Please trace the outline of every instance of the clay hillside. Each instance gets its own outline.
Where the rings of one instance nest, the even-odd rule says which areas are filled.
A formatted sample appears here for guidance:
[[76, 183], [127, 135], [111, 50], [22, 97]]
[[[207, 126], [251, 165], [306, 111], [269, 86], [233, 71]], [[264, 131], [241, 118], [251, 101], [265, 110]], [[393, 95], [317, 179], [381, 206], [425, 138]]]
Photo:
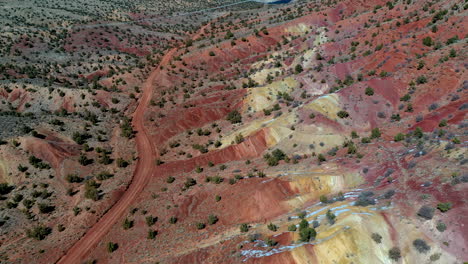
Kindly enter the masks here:
[[424, 263], [459, 264], [468, 262], [468, 48], [468, 2], [464, 0], [396, 0], [392, 1], [340, 0], [331, 1], [289, 0], [271, 1], [197, 0], [164, 1], [156, 0], [64, 1], [60, 0], [0, 0], [0, 263], [133, 263], [137, 264], [252, 263], [276, 264], [329, 263]]

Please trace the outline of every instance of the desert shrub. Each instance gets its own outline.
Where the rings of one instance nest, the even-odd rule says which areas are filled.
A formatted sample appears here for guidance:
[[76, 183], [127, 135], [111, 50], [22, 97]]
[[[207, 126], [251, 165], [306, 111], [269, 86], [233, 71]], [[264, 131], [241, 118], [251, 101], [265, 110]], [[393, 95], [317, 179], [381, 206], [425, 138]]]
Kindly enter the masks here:
[[419, 253], [427, 253], [431, 248], [424, 240], [420, 239], [417, 239], [413, 241], [413, 245]]
[[398, 261], [401, 257], [401, 252], [399, 248], [395, 247], [393, 247], [393, 248], [389, 250], [388, 255], [389, 253], [389, 258], [395, 261]]
[[0, 195], [5, 195], [11, 192], [14, 188], [13, 186], [12, 186], [7, 183], [0, 183]]
[[98, 180], [102, 181], [110, 178], [113, 177], [113, 174], [110, 173], [106, 171], [103, 171], [99, 173], [96, 177]]
[[292, 231], [293, 232], [297, 230], [297, 228], [295, 224], [290, 225], [288, 227], [288, 231]]
[[151, 216], [147, 216], [145, 219], [147, 225], [150, 226], [151, 226], [157, 222], [158, 218], [159, 217], [154, 217], [150, 215]]
[[72, 139], [78, 144], [81, 145], [85, 143], [87, 139], [91, 138], [91, 135], [87, 133], [84, 133], [76, 132], [72, 135]]
[[117, 250], [118, 249], [118, 245], [117, 243], [109, 242], [107, 244], [107, 250], [110, 254], [111, 253]]
[[431, 220], [433, 217], [434, 213], [434, 209], [426, 205], [424, 205], [418, 210], [417, 215], [427, 220]]
[[217, 202], [221, 201], [222, 197], [221, 199], [221, 196], [217, 195], [215, 197], [215, 201]]
[[268, 224], [267, 228], [272, 231], [276, 232], [278, 230], [278, 226], [274, 225], [276, 224], [271, 223], [269, 224]]
[[121, 132], [121, 136], [124, 137], [129, 138], [133, 137], [134, 133], [133, 128], [132, 128], [130, 120], [128, 118], [124, 118], [121, 125], [120, 124]]
[[395, 193], [395, 191], [393, 190], [388, 190], [386, 193], [381, 196], [383, 199], [390, 199]]
[[78, 183], [83, 181], [83, 178], [78, 176], [77, 174], [67, 174], [65, 178], [67, 182], [72, 183]]
[[324, 203], [328, 203], [328, 199], [326, 195], [321, 195], [319, 198], [320, 202]]
[[295, 66], [295, 73], [298, 74], [302, 72], [303, 70], [303, 69], [302, 65], [298, 64]]
[[440, 259], [441, 254], [439, 253], [435, 253], [430, 256], [430, 261], [434, 262]]
[[206, 224], [199, 222], [197, 222], [196, 225], [197, 229], [199, 229], [200, 230], [205, 228], [206, 226]]
[[123, 229], [126, 230], [127, 230], [133, 227], [134, 223], [133, 220], [128, 220], [130, 219], [126, 218], [123, 223]]
[[265, 154], [264, 157], [264, 158], [267, 162], [269, 166], [277, 166], [280, 160], [285, 160], [287, 157], [285, 153], [280, 149], [275, 149], [271, 154], [269, 153]]
[[242, 134], [238, 134], [235, 136], [235, 140], [236, 144], [239, 144], [243, 142], [244, 140], [244, 138]]
[[418, 84], [422, 84], [427, 83], [427, 78], [423, 75], [419, 76], [418, 76], [416, 80], [417, 85]]
[[335, 223], [336, 217], [336, 215], [330, 210], [328, 210], [326, 214], [327, 219], [328, 221], [331, 225]]
[[147, 238], [150, 239], [155, 239], [158, 232], [155, 230], [149, 230], [148, 233]]
[[177, 217], [173, 216], [169, 219], [169, 223], [173, 224], [177, 223], [178, 219]]
[[124, 168], [128, 166], [129, 165], [128, 161], [127, 161], [122, 158], [118, 158], [116, 161], [118, 167]]
[[360, 193], [355, 203], [353, 204], [356, 206], [364, 206], [373, 205], [375, 204], [375, 200], [373, 197], [374, 193], [371, 191], [365, 191], [361, 193]]
[[169, 176], [166, 180], [167, 184], [168, 182], [169, 184], [174, 182], [175, 180], [176, 179], [172, 176]]
[[37, 226], [33, 227], [35, 228], [29, 229], [26, 232], [27, 237], [32, 238], [38, 240], [42, 240], [46, 238], [52, 231], [51, 228], [44, 226], [41, 225]]
[[50, 205], [46, 203], [39, 203], [38, 206], [39, 212], [45, 214], [47, 214], [53, 212], [55, 210], [55, 206]]
[[232, 124], [241, 123], [242, 121], [242, 117], [240, 113], [236, 110], [233, 111], [228, 114], [226, 119], [232, 123]]
[[444, 232], [447, 228], [447, 226], [441, 221], [439, 221], [436, 225], [436, 229], [440, 232]]
[[349, 113], [346, 111], [342, 110], [338, 112], [337, 111], [337, 116], [341, 118], [345, 118], [349, 117]]
[[51, 168], [50, 165], [42, 161], [43, 160], [34, 156], [30, 156], [29, 159], [29, 163], [34, 167], [40, 169], [49, 169]]
[[394, 141], [396, 141], [396, 142], [404, 140], [405, 136], [404, 134], [400, 133], [398, 133], [398, 134], [394, 136]]
[[372, 128], [371, 135], [371, 139], [380, 138], [381, 134], [380, 130], [378, 129], [380, 128], [374, 128], [373, 130]]
[[420, 127], [416, 127], [415, 131], [413, 132], [414, 136], [418, 138], [422, 138], [423, 136], [423, 132], [421, 128]]
[[219, 220], [217, 216], [212, 214], [211, 213], [208, 217], [208, 224], [212, 225], [216, 224]]
[[267, 238], [266, 238], [265, 242], [267, 246], [271, 246], [269, 247], [275, 246], [279, 243], [278, 242], [269, 237]]
[[442, 212], [446, 212], [452, 208], [452, 204], [448, 202], [449, 203], [440, 203], [437, 205], [437, 209], [438, 209]]
[[245, 223], [244, 223], [240, 225], [240, 231], [244, 233], [249, 231], [249, 225]]
[[308, 242], [311, 240], [315, 239], [317, 233], [316, 232], [314, 228], [310, 227], [309, 228], [309, 223], [304, 219], [300, 222], [299, 227], [299, 234], [300, 236], [299, 241], [304, 242]]
[[423, 38], [422, 42], [423, 44], [424, 45], [429, 47], [433, 45], [434, 43], [431, 37], [428, 36], [428, 37]]
[[327, 160], [326, 159], [324, 155], [323, 154], [319, 154], [317, 157], [317, 158], [319, 162], [323, 162]]
[[28, 168], [27, 166], [24, 166], [20, 164], [21, 165], [17, 165], [19, 166], [17, 167], [20, 172], [25, 172], [29, 169]]
[[380, 234], [376, 233], [372, 233], [371, 238], [378, 244], [380, 244], [382, 241], [382, 236]]
[[196, 185], [197, 183], [195, 179], [188, 177], [190, 178], [187, 178], [184, 184], [185, 188], [187, 189], [191, 187], [192, 186]]
[[98, 189], [99, 185], [96, 181], [92, 180], [88, 180], [85, 184], [85, 190], [84, 194], [85, 198], [95, 201], [99, 200], [99, 191]]
[[365, 94], [368, 96], [370, 96], [374, 95], [374, 89], [370, 87], [367, 87], [365, 90]]

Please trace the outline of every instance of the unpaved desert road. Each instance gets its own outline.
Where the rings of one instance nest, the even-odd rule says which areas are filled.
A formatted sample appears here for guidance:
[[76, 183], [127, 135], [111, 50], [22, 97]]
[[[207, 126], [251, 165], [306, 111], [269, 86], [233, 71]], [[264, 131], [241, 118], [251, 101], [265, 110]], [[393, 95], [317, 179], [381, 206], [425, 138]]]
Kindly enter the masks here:
[[[83, 262], [88, 253], [96, 246], [103, 236], [107, 233], [120, 217], [122, 217], [136, 197], [141, 193], [149, 181], [155, 168], [155, 160], [157, 154], [148, 134], [144, 126], [144, 114], [152, 97], [154, 80], [157, 78], [161, 70], [161, 66], [164, 66], [168, 64], [177, 50], [177, 48], [173, 48], [165, 54], [160, 63], [153, 71], [142, 86], [142, 96], [138, 105], [133, 115], [133, 128], [137, 131], [136, 138], [136, 145], [139, 157], [133, 177], [129, 187], [124, 194], [103, 217], [86, 232], [84, 236], [69, 249], [57, 262], [60, 264], [73, 264]], [[191, 38], [194, 40], [200, 36], [204, 29], [211, 24], [207, 23]]]
[[139, 159], [136, 166], [132, 180], [129, 187], [121, 198], [113, 206], [96, 224], [92, 226], [82, 238], [70, 248], [66, 254], [57, 263], [81, 263], [86, 255], [100, 240], [109, 230], [114, 224], [126, 211], [137, 196], [141, 193], [151, 177], [154, 167], [156, 154], [152, 143], [144, 126], [144, 113], [152, 97], [153, 91], [152, 83], [160, 72], [160, 66], [167, 65], [177, 48], [173, 48], [167, 52], [161, 61], [160, 65], [152, 72], [143, 85], [143, 93], [139, 103], [133, 115], [133, 124], [134, 128], [137, 132], [136, 137], [136, 144], [138, 151]]

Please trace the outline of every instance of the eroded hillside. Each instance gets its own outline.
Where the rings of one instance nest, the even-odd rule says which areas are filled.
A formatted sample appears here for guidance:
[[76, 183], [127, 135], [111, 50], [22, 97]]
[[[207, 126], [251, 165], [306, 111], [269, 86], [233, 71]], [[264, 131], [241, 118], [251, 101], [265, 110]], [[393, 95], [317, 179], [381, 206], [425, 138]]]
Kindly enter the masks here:
[[[39, 48], [31, 36], [17, 37], [2, 68], [2, 124], [7, 124], [0, 149], [0, 175], [6, 184], [2, 185], [2, 262], [26, 263], [36, 260], [42, 263], [156, 263], [461, 263], [467, 260], [467, 221], [466, 128], [468, 75], [466, 71], [467, 4], [459, 1], [368, 1], [346, 0], [319, 3], [304, 1], [275, 5], [246, 3], [213, 10], [212, 3], [167, 7], [142, 1], [129, 8], [116, 1], [117, 10], [98, 21], [88, 17], [66, 31], [53, 49]], [[70, 56], [66, 61], [42, 69], [45, 51]]]

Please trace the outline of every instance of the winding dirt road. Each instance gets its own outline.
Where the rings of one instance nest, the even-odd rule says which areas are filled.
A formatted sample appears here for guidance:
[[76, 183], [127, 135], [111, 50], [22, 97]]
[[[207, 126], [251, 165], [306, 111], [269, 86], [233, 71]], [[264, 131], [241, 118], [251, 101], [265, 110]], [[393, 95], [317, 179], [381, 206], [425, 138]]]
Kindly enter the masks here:
[[159, 66], [152, 72], [143, 85], [143, 93], [138, 106], [133, 115], [133, 124], [134, 128], [137, 132], [136, 139], [136, 145], [139, 153], [139, 157], [133, 177], [129, 187], [120, 199], [96, 224], [92, 226], [82, 238], [70, 248], [66, 254], [57, 263], [80, 263], [86, 255], [100, 240], [110, 229], [119, 218], [125, 213], [127, 209], [137, 196], [141, 193], [151, 177], [154, 167], [154, 163], [156, 155], [153, 145], [144, 126], [144, 113], [152, 97], [153, 91], [152, 85], [160, 71], [160, 66], [166, 65], [170, 60], [177, 49], [173, 48], [165, 54]]
[[[144, 113], [149, 104], [153, 94], [153, 84], [161, 71], [161, 67], [168, 64], [177, 50], [177, 48], [173, 48], [165, 54], [160, 63], [148, 77], [142, 87], [142, 96], [136, 109], [133, 115], [133, 126], [136, 133], [136, 145], [139, 157], [133, 177], [129, 187], [124, 194], [103, 217], [86, 232], [84, 236], [69, 249], [66, 254], [59, 259], [57, 263], [62, 264], [70, 264], [81, 263], [87, 255], [98, 243], [101, 239], [122, 216], [128, 209], [137, 196], [141, 193], [149, 181], [153, 174], [155, 166], [155, 161], [157, 154], [144, 125]], [[199, 37], [203, 30], [211, 24], [209, 23], [199, 29], [198, 33], [192, 36], [193, 41]]]

